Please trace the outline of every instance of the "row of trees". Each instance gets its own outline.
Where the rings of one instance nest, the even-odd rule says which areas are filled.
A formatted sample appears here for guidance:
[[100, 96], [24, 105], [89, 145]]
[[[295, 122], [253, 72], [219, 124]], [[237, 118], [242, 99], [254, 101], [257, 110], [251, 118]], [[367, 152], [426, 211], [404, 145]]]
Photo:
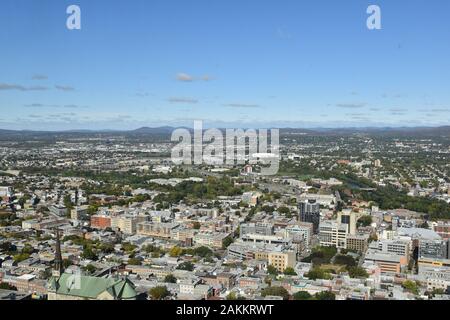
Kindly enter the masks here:
[[[291, 297], [295, 300], [335, 300], [335, 294], [329, 291], [323, 291], [314, 295], [312, 295], [305, 291], [301, 291], [296, 293]], [[276, 286], [266, 288], [262, 292], [262, 297], [271, 296], [277, 296], [281, 297], [285, 300], [289, 300], [290, 296], [289, 292], [285, 288]]]
[[409, 196], [404, 192], [398, 190], [392, 186], [388, 186], [384, 187], [379, 187], [376, 191], [368, 192], [361, 192], [360, 194], [363, 200], [368, 201], [373, 201], [379, 205], [380, 209], [385, 210], [401, 208], [423, 213], [428, 214], [430, 219], [450, 219], [450, 205], [444, 201], [439, 200], [428, 197], [415, 197]]

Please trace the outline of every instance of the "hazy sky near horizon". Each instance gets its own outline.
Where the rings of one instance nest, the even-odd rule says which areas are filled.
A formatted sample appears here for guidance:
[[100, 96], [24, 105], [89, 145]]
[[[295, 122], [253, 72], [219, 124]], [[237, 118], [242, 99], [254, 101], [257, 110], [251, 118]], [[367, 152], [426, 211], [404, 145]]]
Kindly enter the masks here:
[[[131, 129], [143, 126], [192, 125], [194, 120], [204, 120], [205, 126], [236, 127], [331, 127], [354, 126], [421, 126], [450, 124], [450, 0], [309, 0], [109, 0], [1, 0], [0, 5], [0, 129]], [[372, 4], [379, 5], [382, 13], [382, 30], [370, 30], [366, 27], [367, 7]], [[71, 3], [81, 7], [81, 30], [67, 30], [66, 25], [66, 9]]]

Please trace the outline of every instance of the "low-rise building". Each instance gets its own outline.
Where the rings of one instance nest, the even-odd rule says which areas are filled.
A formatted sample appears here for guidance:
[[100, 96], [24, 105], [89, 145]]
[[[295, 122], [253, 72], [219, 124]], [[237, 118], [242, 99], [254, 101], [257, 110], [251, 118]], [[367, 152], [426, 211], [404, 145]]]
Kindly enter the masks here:
[[52, 205], [48, 207], [48, 208], [50, 212], [51, 213], [55, 215], [60, 216], [62, 217], [67, 215], [68, 210], [67, 209], [64, 205]]
[[103, 229], [110, 228], [111, 226], [111, 216], [103, 214], [97, 214], [92, 216], [91, 215], [90, 224], [91, 222], [91, 227], [95, 229]]
[[207, 232], [200, 232], [195, 235], [193, 239], [195, 245], [202, 246], [206, 246], [219, 249], [223, 248], [225, 239], [231, 235], [229, 233]]
[[406, 267], [408, 263], [407, 257], [399, 255], [392, 253], [385, 253], [378, 251], [374, 250], [374, 251], [369, 250], [365, 256], [365, 262], [371, 262], [377, 265], [382, 273], [400, 273], [404, 267]]
[[145, 235], [157, 238], [168, 239], [170, 239], [175, 229], [179, 227], [179, 224], [175, 223], [160, 223], [146, 222], [142, 222], [137, 224], [137, 230], [138, 234]]
[[354, 250], [360, 252], [364, 252], [366, 251], [368, 247], [369, 235], [363, 234], [365, 235], [353, 235], [349, 234], [348, 236], [347, 234], [346, 245], [346, 249], [350, 250]]
[[285, 251], [283, 252], [269, 252], [268, 255], [268, 264], [273, 266], [274, 267], [280, 272], [284, 272], [286, 268], [294, 268], [296, 263], [296, 253], [293, 251]]

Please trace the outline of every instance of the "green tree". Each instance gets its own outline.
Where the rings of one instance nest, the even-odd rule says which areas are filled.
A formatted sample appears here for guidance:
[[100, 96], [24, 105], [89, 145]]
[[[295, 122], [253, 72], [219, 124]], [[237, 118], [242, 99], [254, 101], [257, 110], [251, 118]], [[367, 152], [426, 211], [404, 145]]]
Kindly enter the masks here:
[[349, 272], [349, 276], [352, 278], [368, 278], [369, 276], [365, 269], [361, 267], [353, 266], [352, 267], [348, 267], [347, 270]]
[[407, 280], [402, 283], [402, 286], [405, 290], [414, 294], [417, 295], [419, 294], [419, 290], [417, 282], [411, 280]]
[[98, 258], [94, 251], [93, 250], [90, 246], [86, 246], [83, 251], [82, 255], [82, 258], [90, 260], [97, 260]]
[[69, 195], [65, 195], [63, 200], [64, 204], [65, 207], [69, 210], [73, 209], [74, 207], [74, 205], [71, 200], [71, 196]]
[[367, 227], [371, 225], [372, 223], [372, 216], [368, 215], [365, 215], [360, 218], [357, 223], [359, 227], [360, 226]]
[[17, 291], [17, 288], [13, 286], [9, 285], [11, 284], [6, 283], [2, 282], [4, 283], [0, 283], [0, 289], [7, 290]]
[[240, 296], [235, 293], [236, 292], [232, 292], [230, 293], [226, 296], [226, 300], [246, 300], [245, 297]]
[[29, 255], [33, 253], [34, 252], [34, 248], [31, 245], [27, 244], [22, 248], [21, 253], [25, 254], [29, 254]]
[[159, 286], [152, 288], [149, 290], [149, 294], [153, 300], [162, 300], [170, 296], [170, 292], [168, 290], [166, 286]]
[[85, 270], [91, 274], [95, 273], [97, 269], [96, 268], [96, 267], [91, 264], [88, 264], [85, 268]]
[[226, 296], [226, 300], [237, 300], [237, 294], [235, 292], [231, 292]]
[[233, 243], [233, 238], [229, 236], [224, 239], [223, 240], [222, 248], [225, 249]]
[[344, 265], [348, 267], [351, 267], [356, 265], [356, 261], [355, 260], [352, 256], [340, 254], [337, 254], [334, 259], [334, 263], [338, 265]]
[[284, 274], [287, 275], [289, 275], [296, 276], [297, 274], [293, 268], [292, 267], [288, 267], [284, 270]]
[[268, 273], [272, 275], [278, 275], [279, 273], [277, 269], [278, 268], [276, 268], [272, 265], [268, 265], [267, 270]]
[[192, 271], [194, 270], [194, 266], [191, 262], [187, 261], [186, 262], [182, 262], [182, 263], [178, 265], [177, 269], [182, 270]]
[[193, 251], [194, 254], [200, 257], [204, 258], [213, 256], [214, 252], [212, 250], [207, 247], [203, 246], [196, 248]]
[[134, 251], [137, 247], [137, 246], [127, 242], [123, 242], [125, 243], [122, 243], [122, 247], [125, 252], [130, 253]]
[[319, 266], [322, 264], [329, 264], [332, 258], [336, 255], [337, 251], [336, 247], [324, 247], [321, 246], [313, 248], [312, 253], [307, 257], [303, 259], [302, 258], [302, 262], [312, 263], [315, 266]]
[[305, 291], [298, 291], [300, 292], [296, 292], [293, 296], [294, 300], [310, 300], [312, 299], [312, 295]]
[[174, 246], [169, 252], [170, 257], [178, 257], [182, 254], [183, 250], [180, 247]]
[[193, 224], [193, 229], [198, 230], [200, 229], [201, 225], [198, 221], [195, 221]]
[[273, 286], [275, 287], [269, 287], [262, 290], [262, 295], [263, 297], [270, 296], [278, 296], [283, 297], [284, 300], [288, 300], [289, 298], [289, 294], [287, 290], [285, 288], [277, 286]]
[[13, 256], [13, 260], [18, 263], [19, 263], [29, 258], [30, 256], [29, 254], [25, 253], [21, 253]]
[[174, 275], [170, 274], [169, 274], [165, 276], [164, 282], [169, 283], [177, 283], [177, 279]]
[[324, 270], [320, 268], [314, 268], [304, 275], [306, 277], [312, 280], [320, 279], [324, 279], [328, 280], [332, 278], [330, 274]]
[[316, 293], [314, 296], [314, 298], [317, 300], [334, 300], [336, 299], [335, 294], [329, 291], [323, 291], [319, 293]]
[[0, 251], [9, 253], [17, 251], [17, 248], [9, 242], [4, 242], [0, 244]]
[[129, 258], [128, 260], [128, 264], [131, 265], [141, 265], [142, 263], [140, 259], [133, 257], [134, 258]]
[[277, 211], [281, 214], [285, 215], [290, 213], [290, 209], [284, 206], [277, 209]]
[[114, 252], [114, 245], [109, 243], [101, 243], [98, 247], [98, 248], [101, 252], [105, 254], [109, 254]]

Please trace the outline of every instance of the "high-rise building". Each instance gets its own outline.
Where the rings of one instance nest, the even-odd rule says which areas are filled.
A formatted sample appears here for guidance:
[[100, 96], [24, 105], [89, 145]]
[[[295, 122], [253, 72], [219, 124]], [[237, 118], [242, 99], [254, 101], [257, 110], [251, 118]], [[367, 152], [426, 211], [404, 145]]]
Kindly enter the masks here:
[[271, 235], [275, 234], [274, 233], [274, 228], [273, 224], [269, 223], [261, 222], [258, 222], [254, 223], [245, 223], [240, 225], [240, 236], [242, 237], [243, 235], [250, 234]]
[[359, 216], [357, 213], [350, 210], [346, 210], [348, 211], [339, 212], [338, 215], [337, 219], [339, 223], [343, 224], [347, 224], [349, 227], [349, 234], [353, 234], [352, 235], [356, 234], [357, 225], [357, 221]]
[[337, 221], [333, 220], [329, 220], [320, 222], [319, 233], [319, 237], [320, 245], [329, 247], [333, 246], [339, 248], [346, 249], [347, 244], [348, 226], [347, 224], [343, 224]]
[[448, 243], [449, 245], [449, 240], [419, 240], [419, 258], [442, 259], [449, 259], [448, 253], [449, 249]]
[[440, 236], [444, 239], [450, 239], [450, 223], [447, 221], [438, 221], [436, 225], [434, 227], [434, 231]]
[[307, 201], [300, 202], [299, 205], [299, 220], [303, 222], [309, 222], [313, 224], [313, 229], [315, 233], [318, 230], [320, 221], [320, 207], [319, 202], [318, 204], [316, 200], [305, 200]]

